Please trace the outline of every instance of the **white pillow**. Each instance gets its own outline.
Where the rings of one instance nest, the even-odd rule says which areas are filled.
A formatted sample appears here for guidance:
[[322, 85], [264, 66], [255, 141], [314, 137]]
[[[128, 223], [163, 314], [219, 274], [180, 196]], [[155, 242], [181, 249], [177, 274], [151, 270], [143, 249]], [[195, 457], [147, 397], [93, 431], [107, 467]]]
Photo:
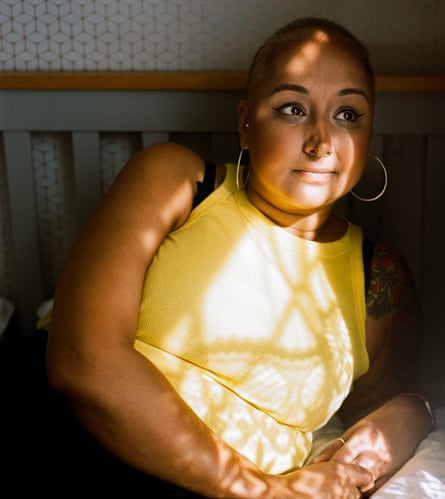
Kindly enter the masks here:
[[378, 491], [371, 497], [374, 499], [402, 499], [445, 498], [445, 407], [435, 410], [437, 425], [437, 430], [431, 433], [422, 441], [413, 457]]

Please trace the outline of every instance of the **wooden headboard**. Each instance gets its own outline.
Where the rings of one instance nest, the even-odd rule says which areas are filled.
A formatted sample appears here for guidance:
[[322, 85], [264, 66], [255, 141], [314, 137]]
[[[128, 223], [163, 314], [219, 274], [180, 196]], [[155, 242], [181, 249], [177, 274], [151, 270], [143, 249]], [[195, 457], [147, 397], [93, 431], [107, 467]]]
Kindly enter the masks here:
[[[189, 145], [210, 160], [235, 162], [239, 151], [236, 108], [246, 81], [246, 74], [241, 72], [141, 73], [18, 73], [1, 73], [0, 81], [0, 295], [8, 298], [16, 305], [23, 334], [32, 334], [37, 308], [41, 302], [52, 297], [59, 272], [72, 240], [128, 157], [141, 148], [155, 142], [171, 140]], [[389, 170], [389, 186], [383, 198], [375, 203], [362, 203], [351, 197], [340, 204], [339, 210], [363, 226], [371, 237], [388, 239], [404, 252], [415, 276], [424, 309], [425, 334], [423, 382], [427, 393], [445, 402], [445, 363], [441, 360], [445, 350], [445, 321], [442, 309], [445, 305], [445, 265], [442, 259], [445, 254], [445, 240], [441, 201], [445, 191], [445, 75], [401, 75], [379, 74], [377, 78], [377, 107], [371, 152], [380, 156]], [[377, 176], [368, 180], [375, 193], [379, 190], [381, 179]]]

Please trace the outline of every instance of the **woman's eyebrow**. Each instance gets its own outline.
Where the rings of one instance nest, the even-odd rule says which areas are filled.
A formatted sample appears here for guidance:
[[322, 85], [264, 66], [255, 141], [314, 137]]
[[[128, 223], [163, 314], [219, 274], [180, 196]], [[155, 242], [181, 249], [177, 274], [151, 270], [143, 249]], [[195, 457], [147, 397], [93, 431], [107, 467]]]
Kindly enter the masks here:
[[305, 87], [300, 85], [294, 84], [289, 84], [285, 83], [279, 85], [271, 90], [270, 95], [272, 95], [281, 91], [286, 90], [294, 91], [300, 93], [305, 94], [309, 94], [309, 90]]
[[337, 92], [338, 97], [339, 96], [343, 96], [353, 94], [362, 95], [368, 102], [369, 104], [369, 98], [367, 94], [363, 89], [359, 88], [346, 88]]
[[[309, 90], [305, 87], [301, 85], [286, 83], [284, 83], [279, 85], [271, 90], [270, 95], [272, 95], [281, 91], [288, 90], [304, 94], [310, 94]], [[370, 100], [367, 94], [363, 89], [359, 88], [350, 88], [340, 89], [337, 93], [338, 96], [343, 96], [353, 94], [362, 95], [369, 103]]]

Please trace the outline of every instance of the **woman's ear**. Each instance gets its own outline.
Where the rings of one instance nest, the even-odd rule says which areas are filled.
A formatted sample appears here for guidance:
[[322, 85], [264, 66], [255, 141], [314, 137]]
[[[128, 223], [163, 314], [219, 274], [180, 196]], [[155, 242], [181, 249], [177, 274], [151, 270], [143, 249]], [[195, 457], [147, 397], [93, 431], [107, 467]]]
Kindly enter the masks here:
[[239, 103], [238, 108], [238, 129], [240, 140], [240, 147], [244, 149], [248, 149], [248, 139], [249, 125], [247, 104], [245, 100], [244, 100]]

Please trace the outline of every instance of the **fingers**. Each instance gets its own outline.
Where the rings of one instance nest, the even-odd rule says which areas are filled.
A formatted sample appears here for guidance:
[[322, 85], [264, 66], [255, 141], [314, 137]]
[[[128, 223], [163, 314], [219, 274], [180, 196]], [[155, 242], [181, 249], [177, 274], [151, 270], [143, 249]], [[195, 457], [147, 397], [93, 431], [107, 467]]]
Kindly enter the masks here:
[[298, 490], [306, 492], [301, 496], [305, 497], [353, 499], [359, 499], [364, 491], [372, 489], [374, 485], [372, 474], [367, 470], [355, 464], [347, 464], [331, 461], [311, 465], [303, 469], [298, 472]]
[[374, 455], [376, 454], [367, 453], [369, 454], [362, 454], [352, 461], [353, 463], [358, 465], [366, 469], [370, 470], [375, 469], [378, 463], [377, 460], [378, 462], [377, 456]]
[[346, 444], [345, 440], [341, 437], [337, 437], [326, 445], [318, 455], [313, 457], [311, 461], [313, 463], [317, 463], [327, 461], [331, 459], [334, 455], [338, 451]]
[[370, 488], [374, 487], [374, 477], [372, 473], [368, 470], [356, 464], [352, 464], [346, 468], [349, 478], [352, 482], [356, 484], [357, 488], [361, 491], [367, 490]]
[[338, 437], [334, 440], [337, 441], [338, 441], [343, 445], [345, 445], [345, 441], [342, 437]]
[[329, 451], [329, 460], [346, 464], [353, 464], [364, 470], [368, 471], [373, 480], [367, 484], [362, 485], [359, 490], [366, 492], [375, 486], [375, 481], [385, 473], [386, 460], [381, 457], [377, 452], [361, 446], [353, 439], [349, 440], [339, 437], [331, 443], [321, 457], [322, 459], [326, 457]]

